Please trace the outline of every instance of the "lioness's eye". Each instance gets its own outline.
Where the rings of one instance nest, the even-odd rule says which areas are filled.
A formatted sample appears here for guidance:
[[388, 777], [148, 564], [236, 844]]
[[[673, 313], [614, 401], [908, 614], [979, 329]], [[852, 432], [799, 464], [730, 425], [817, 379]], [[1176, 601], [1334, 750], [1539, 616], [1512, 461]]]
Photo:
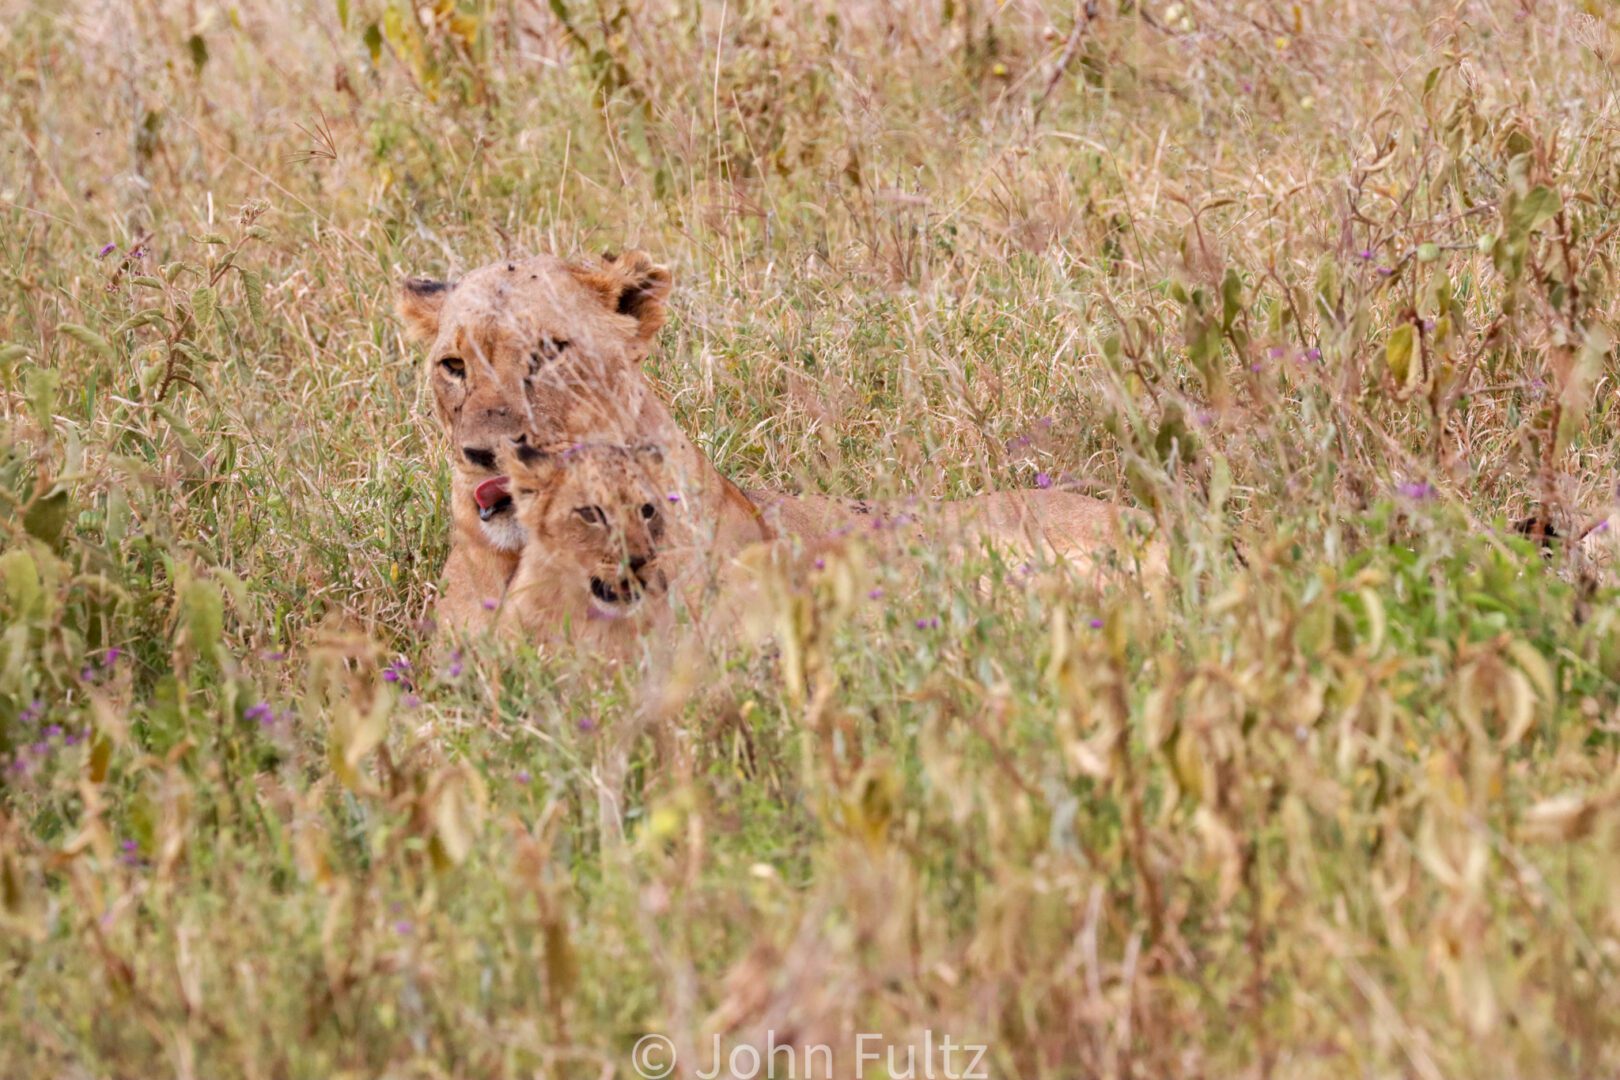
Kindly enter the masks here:
[[529, 367], [531, 375], [536, 374], [542, 364], [556, 359], [569, 344], [568, 340], [556, 339], [544, 335], [540, 340], [538, 349], [529, 354]]
[[447, 357], [440, 360], [440, 368], [453, 377], [459, 379], [465, 377], [466, 365], [462, 359], [455, 357]]
[[593, 506], [583, 506], [575, 509], [575, 513], [588, 524], [597, 525], [604, 524], [606, 520], [605, 515], [599, 507]]

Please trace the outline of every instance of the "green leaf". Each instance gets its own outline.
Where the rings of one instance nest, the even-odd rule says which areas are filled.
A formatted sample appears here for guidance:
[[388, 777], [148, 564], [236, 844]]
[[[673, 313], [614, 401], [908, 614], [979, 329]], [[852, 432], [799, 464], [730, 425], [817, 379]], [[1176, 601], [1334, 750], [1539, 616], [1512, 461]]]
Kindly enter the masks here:
[[1530, 191], [1519, 202], [1514, 212], [1516, 225], [1526, 232], [1532, 232], [1555, 217], [1562, 208], [1561, 199], [1557, 192], [1545, 186], [1537, 186]]
[[1221, 289], [1223, 307], [1222, 330], [1229, 331], [1242, 306], [1242, 281], [1234, 269], [1228, 268], [1222, 280]]
[[29, 551], [18, 548], [0, 554], [0, 581], [4, 582], [6, 596], [13, 616], [20, 619], [34, 613], [35, 608], [43, 594], [43, 584], [37, 563]]
[[1440, 250], [1437, 244], [1430, 242], [1419, 245], [1416, 253], [1416, 257], [1419, 262], [1428, 263], [1436, 261], [1440, 255]]
[[162, 323], [166, 325], [168, 321], [167, 315], [161, 310], [154, 308], [149, 308], [136, 313], [119, 325], [115, 333], [122, 334], [146, 325]]
[[186, 42], [187, 49], [195, 70], [199, 75], [210, 58], [206, 44], [201, 34], [192, 34]]
[[380, 61], [383, 38], [377, 23], [372, 22], [366, 29], [363, 35], [363, 41], [368, 51], [373, 66], [379, 65]]
[[199, 327], [204, 327], [212, 323], [217, 307], [217, 295], [215, 290], [208, 286], [201, 286], [192, 291], [191, 298], [191, 306], [194, 319]]
[[48, 433], [54, 430], [54, 418], [57, 390], [61, 381], [59, 373], [53, 369], [35, 367], [28, 370], [24, 378], [25, 393], [37, 421]]
[[194, 579], [185, 584], [181, 599], [182, 610], [192, 647], [200, 657], [218, 658], [223, 636], [223, 596], [217, 585], [210, 580]]
[[244, 292], [251, 317], [256, 324], [262, 325], [266, 320], [263, 293], [263, 284], [258, 274], [250, 270], [241, 269], [240, 273]]
[[1386, 344], [1385, 357], [1387, 367], [1399, 387], [1406, 388], [1415, 374], [1412, 362], [1415, 342], [1415, 329], [1411, 322], [1401, 324], [1392, 332]]
[[53, 547], [58, 545], [64, 530], [68, 516], [69, 500], [68, 492], [64, 489], [60, 489], [34, 501], [23, 518], [24, 527], [31, 535]]
[[111, 345], [104, 337], [84, 326], [77, 324], [66, 323], [58, 325], [57, 330], [103, 357], [112, 357], [113, 349]]

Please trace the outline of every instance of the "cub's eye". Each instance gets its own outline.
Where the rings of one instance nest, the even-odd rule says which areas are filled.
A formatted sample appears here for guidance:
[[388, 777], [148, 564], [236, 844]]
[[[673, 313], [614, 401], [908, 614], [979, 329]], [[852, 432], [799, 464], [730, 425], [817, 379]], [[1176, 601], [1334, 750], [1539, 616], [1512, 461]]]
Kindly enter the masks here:
[[644, 503], [640, 509], [641, 517], [645, 520], [651, 520], [656, 514], [656, 507], [651, 503]]
[[584, 506], [575, 509], [574, 513], [589, 525], [601, 525], [606, 523], [605, 513], [598, 507], [594, 506]]
[[440, 368], [452, 377], [459, 379], [465, 378], [466, 370], [465, 362], [461, 359], [456, 357], [445, 357], [439, 363]]

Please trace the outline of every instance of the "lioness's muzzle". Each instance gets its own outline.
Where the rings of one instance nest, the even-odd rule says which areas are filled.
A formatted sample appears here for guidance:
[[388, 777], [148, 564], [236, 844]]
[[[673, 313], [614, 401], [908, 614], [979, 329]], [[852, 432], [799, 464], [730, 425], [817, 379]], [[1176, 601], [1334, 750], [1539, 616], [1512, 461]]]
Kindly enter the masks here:
[[474, 491], [474, 497], [479, 509], [479, 519], [486, 522], [513, 506], [509, 485], [509, 477], [501, 476], [481, 482]]

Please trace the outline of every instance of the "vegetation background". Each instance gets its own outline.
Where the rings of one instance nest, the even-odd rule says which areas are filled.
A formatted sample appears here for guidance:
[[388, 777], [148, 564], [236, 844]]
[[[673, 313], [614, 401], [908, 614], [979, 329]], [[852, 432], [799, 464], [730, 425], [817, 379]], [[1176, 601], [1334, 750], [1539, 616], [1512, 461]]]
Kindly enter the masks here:
[[[1602, 571], [1607, 526], [1566, 546], [1615, 502], [1620, 14], [1599, 2], [1194, 2], [318, 0], [0, 0], [0, 1076], [629, 1076], [635, 1040], [658, 1031], [700, 1065], [710, 1042], [849, 1045], [856, 1031], [987, 1043], [990, 1076], [1591, 1076], [1620, 1071], [1619, 611]], [[397, 281], [542, 249], [573, 255], [638, 245], [672, 265], [679, 291], [648, 374], [722, 470], [743, 484], [835, 493], [953, 495], [1051, 482], [1144, 506], [1173, 541], [1175, 586], [1152, 598], [1049, 581], [974, 594], [979, 568], [933, 566], [885, 594], [882, 567], [848, 566], [860, 589], [795, 595], [782, 659], [740, 657], [703, 689], [487, 645], [439, 653], [425, 625], [446, 546], [448, 478], [420, 361], [390, 313]]]

